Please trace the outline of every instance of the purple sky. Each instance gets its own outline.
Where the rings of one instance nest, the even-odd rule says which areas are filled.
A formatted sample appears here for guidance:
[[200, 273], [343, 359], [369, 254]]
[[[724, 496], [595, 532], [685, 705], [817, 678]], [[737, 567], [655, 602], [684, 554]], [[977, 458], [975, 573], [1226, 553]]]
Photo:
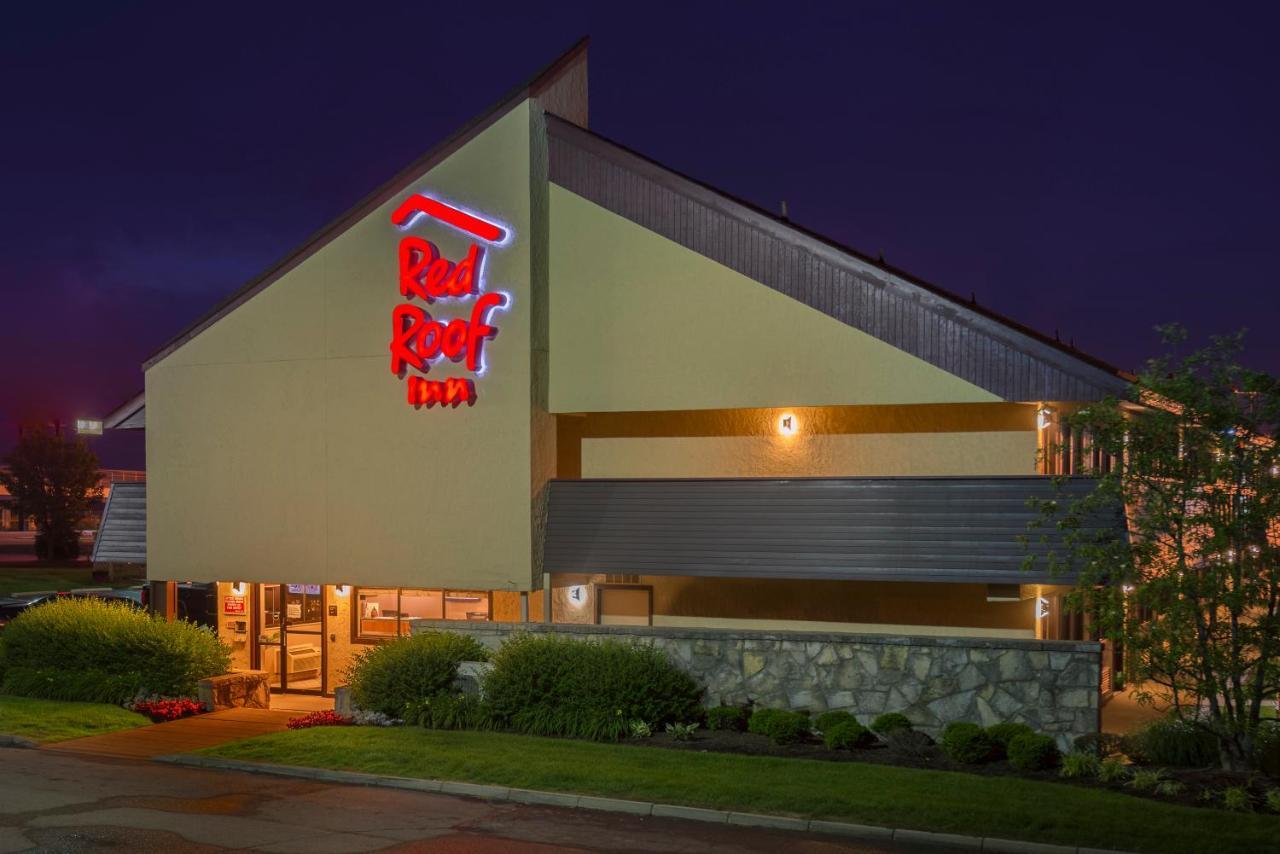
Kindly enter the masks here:
[[[140, 362], [183, 327], [584, 34], [591, 35], [592, 128], [658, 161], [772, 210], [785, 198], [793, 220], [994, 308], [1122, 367], [1132, 368], [1159, 348], [1153, 325], [1178, 320], [1198, 335], [1252, 328], [1251, 363], [1280, 371], [1280, 300], [1271, 263], [1280, 217], [1280, 124], [1275, 6], [1076, 4], [1056, 10], [1028, 3], [660, 4], [536, 3], [419, 3], [177, 4], [24, 4], [7, 10], [0, 34], [0, 85], [5, 117], [0, 135], [0, 315], [5, 379], [0, 384], [0, 453], [15, 439], [17, 419], [100, 414], [141, 388]], [[97, 442], [105, 466], [141, 466], [137, 436]]]

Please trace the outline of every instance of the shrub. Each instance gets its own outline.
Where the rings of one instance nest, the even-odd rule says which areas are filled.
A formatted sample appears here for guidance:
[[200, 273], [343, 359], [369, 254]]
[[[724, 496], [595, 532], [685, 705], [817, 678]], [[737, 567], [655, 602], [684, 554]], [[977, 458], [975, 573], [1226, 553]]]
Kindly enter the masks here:
[[1158, 782], [1154, 790], [1157, 794], [1168, 797], [1176, 797], [1182, 794], [1186, 788], [1185, 784], [1180, 781], [1171, 779], [1166, 779]]
[[849, 750], [867, 745], [873, 738], [870, 730], [852, 718], [836, 723], [828, 729], [823, 730], [824, 742], [829, 749], [844, 749]]
[[746, 729], [747, 719], [747, 713], [744, 708], [733, 706], [718, 706], [708, 709], [706, 713], [708, 728], [713, 730], [732, 731], [742, 731]]
[[1274, 721], [1264, 721], [1255, 734], [1255, 743], [1253, 759], [1253, 763], [1256, 768], [1269, 776], [1280, 778], [1280, 722]]
[[629, 723], [629, 734], [632, 739], [639, 739], [650, 738], [652, 735], [652, 729], [649, 724], [643, 721], [636, 720]]
[[1170, 717], [1150, 722], [1138, 731], [1125, 738], [1123, 750], [1135, 763], [1179, 767], [1201, 768], [1219, 764], [1219, 750], [1217, 738], [1209, 731], [1190, 722]]
[[568, 736], [600, 740], [618, 740], [627, 736], [630, 720], [642, 720], [654, 727], [697, 719], [701, 712], [701, 688], [659, 649], [616, 641], [588, 642], [557, 636], [521, 635], [508, 640], [494, 656], [494, 668], [485, 681], [485, 694], [495, 726], [531, 734]]
[[1142, 769], [1134, 771], [1126, 785], [1140, 791], [1156, 791], [1162, 783], [1167, 782], [1166, 772], [1162, 769]]
[[487, 706], [478, 698], [462, 694], [441, 693], [423, 700], [408, 702], [405, 707], [405, 721], [426, 728], [446, 730], [475, 729], [491, 729], [491, 720]]
[[397, 726], [403, 723], [402, 719], [392, 717], [381, 712], [359, 709], [355, 709], [351, 716], [351, 721], [354, 726], [385, 727]]
[[1130, 772], [1129, 768], [1118, 758], [1111, 758], [1102, 761], [1099, 766], [1097, 776], [1100, 781], [1106, 783], [1121, 782], [1128, 779]]
[[882, 736], [897, 730], [912, 729], [912, 722], [904, 715], [895, 711], [878, 715], [870, 724], [870, 729], [877, 734]]
[[1016, 737], [1021, 735], [1034, 734], [1034, 730], [1025, 724], [1020, 723], [1006, 722], [987, 727], [985, 731], [996, 747], [997, 758], [1002, 758], [1006, 756], [1010, 742]]
[[896, 728], [882, 734], [881, 738], [889, 748], [904, 755], [919, 758], [925, 757], [934, 752], [934, 741], [926, 733], [908, 728]]
[[287, 729], [301, 729], [324, 726], [348, 726], [353, 725], [352, 719], [338, 714], [333, 710], [322, 710], [312, 712], [300, 717], [291, 718], [286, 722]]
[[186, 621], [166, 622], [124, 603], [85, 598], [56, 600], [27, 609], [6, 626], [0, 671], [5, 674], [0, 692], [47, 699], [121, 704], [135, 697], [156, 695], [174, 697], [195, 695], [199, 680], [227, 672], [230, 665], [229, 650], [212, 631]]
[[1265, 799], [1265, 803], [1268, 810], [1275, 813], [1280, 813], [1280, 789], [1270, 789], [1266, 794]]
[[749, 719], [748, 730], [753, 733], [764, 735], [776, 744], [781, 745], [795, 743], [803, 740], [810, 734], [811, 724], [807, 713], [765, 708], [757, 710]]
[[838, 725], [850, 721], [856, 721], [856, 718], [850, 713], [846, 711], [829, 711], [818, 715], [814, 722], [814, 728], [820, 732], [824, 733]]
[[993, 758], [996, 748], [990, 736], [976, 724], [965, 722], [953, 722], [944, 729], [942, 740], [942, 747], [945, 753], [955, 761], [967, 764], [975, 764], [988, 761]]
[[1031, 732], [1014, 736], [1008, 745], [1007, 754], [1010, 765], [1018, 770], [1025, 771], [1043, 770], [1056, 767], [1060, 761], [1061, 755], [1054, 738], [1048, 735]]
[[1093, 754], [1079, 751], [1074, 751], [1062, 757], [1060, 775], [1067, 778], [1091, 778], [1097, 776], [1102, 762]]
[[699, 727], [699, 723], [668, 723], [665, 730], [672, 736], [675, 741], [692, 741], [695, 733]]
[[1241, 786], [1232, 786], [1224, 789], [1221, 794], [1221, 807], [1229, 811], [1242, 812], [1252, 812], [1253, 808], [1252, 798], [1247, 787]]
[[381, 712], [392, 717], [403, 715], [407, 705], [436, 697], [449, 691], [462, 661], [483, 661], [488, 659], [488, 651], [472, 638], [448, 632], [427, 632], [397, 639], [384, 644], [370, 647], [355, 655], [345, 673], [354, 705], [362, 709]]

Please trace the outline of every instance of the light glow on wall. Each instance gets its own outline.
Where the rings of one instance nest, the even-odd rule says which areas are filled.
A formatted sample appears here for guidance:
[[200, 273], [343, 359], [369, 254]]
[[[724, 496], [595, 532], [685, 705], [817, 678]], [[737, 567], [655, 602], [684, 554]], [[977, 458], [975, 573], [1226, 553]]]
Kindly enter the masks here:
[[777, 425], [777, 432], [783, 436], [791, 436], [796, 434], [799, 428], [798, 420], [794, 414], [788, 412], [781, 415], [778, 420]]

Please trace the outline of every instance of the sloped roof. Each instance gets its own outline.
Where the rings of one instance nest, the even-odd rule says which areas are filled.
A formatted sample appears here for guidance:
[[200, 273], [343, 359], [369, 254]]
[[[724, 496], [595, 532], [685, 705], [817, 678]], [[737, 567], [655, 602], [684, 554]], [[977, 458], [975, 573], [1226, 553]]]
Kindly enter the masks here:
[[[1074, 578], [1050, 575], [1042, 560], [1032, 572], [1021, 568], [1026, 555], [1064, 552], [1060, 532], [1049, 527], [1034, 531], [1026, 548], [1016, 538], [1028, 533], [1027, 524], [1039, 515], [1026, 504], [1029, 498], [1052, 499], [1057, 495], [1054, 478], [1027, 477], [897, 477], [875, 478], [581, 480], [555, 480], [550, 485], [544, 571], [556, 573], [615, 573], [759, 578], [826, 579], [1011, 584], [1039, 583], [1070, 584]], [[1123, 535], [1125, 521], [1119, 515], [1090, 520], [1089, 527]], [[1064, 488], [1071, 499], [1093, 490], [1094, 480], [1070, 477]]]
[[146, 564], [146, 482], [136, 482], [117, 482], [113, 484], [104, 509], [101, 522], [94, 543], [91, 559], [93, 563]]
[[552, 182], [641, 226], [1010, 401], [1091, 400], [1124, 393], [1130, 379], [1114, 367], [952, 293], [673, 170], [589, 130], [548, 116], [550, 175]]

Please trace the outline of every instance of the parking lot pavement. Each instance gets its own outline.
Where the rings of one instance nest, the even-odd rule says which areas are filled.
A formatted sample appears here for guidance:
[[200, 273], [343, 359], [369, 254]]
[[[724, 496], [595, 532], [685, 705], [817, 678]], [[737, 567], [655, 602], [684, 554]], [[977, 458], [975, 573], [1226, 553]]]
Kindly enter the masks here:
[[477, 800], [445, 795], [321, 783], [260, 775], [179, 767], [145, 761], [99, 758], [42, 750], [0, 749], [0, 853], [23, 851], [78, 852], [110, 849], [143, 852], [246, 850], [306, 854], [378, 851], [453, 854], [462, 852], [528, 854], [563, 852], [787, 852], [791, 854], [884, 854], [941, 850], [690, 821]]

